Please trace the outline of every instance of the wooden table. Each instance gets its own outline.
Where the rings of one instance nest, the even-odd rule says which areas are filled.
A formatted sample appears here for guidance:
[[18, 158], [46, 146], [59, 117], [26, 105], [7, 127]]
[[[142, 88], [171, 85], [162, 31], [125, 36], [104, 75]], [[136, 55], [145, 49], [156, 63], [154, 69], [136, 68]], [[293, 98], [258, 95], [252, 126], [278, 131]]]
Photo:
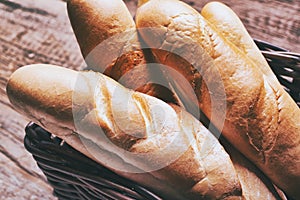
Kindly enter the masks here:
[[[12, 108], [6, 96], [5, 89], [6, 82], [13, 71], [24, 65], [36, 63], [49, 63], [64, 66], [70, 68], [75, 68], [82, 65], [84, 62], [82, 58], [68, 19], [66, 9], [66, 2], [58, 0], [0, 0], [0, 76], [0, 199], [55, 199], [52, 195], [52, 189], [47, 184], [43, 175], [36, 165], [30, 154], [23, 148], [24, 128], [29, 121], [16, 112]], [[237, 12], [252, 36], [286, 48], [300, 53], [300, 0], [222, 0]], [[185, 1], [199, 10], [208, 0], [197, 1], [195, 0], [187, 0]], [[125, 1], [133, 15], [136, 8], [136, 1], [128, 0]]]

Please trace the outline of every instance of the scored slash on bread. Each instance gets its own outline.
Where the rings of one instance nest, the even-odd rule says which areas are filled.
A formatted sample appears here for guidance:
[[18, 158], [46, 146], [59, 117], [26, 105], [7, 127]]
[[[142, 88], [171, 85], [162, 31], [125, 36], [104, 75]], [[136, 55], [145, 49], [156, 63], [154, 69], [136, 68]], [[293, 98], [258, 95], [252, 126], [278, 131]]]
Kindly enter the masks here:
[[[266, 66], [261, 66], [264, 72], [241, 50], [222, 35], [215, 26], [206, 21], [196, 10], [184, 3], [176, 0], [151, 0], [139, 7], [136, 17], [137, 28], [148, 28], [161, 29], [154, 33], [141, 31], [141, 35], [145, 42], [157, 44], [157, 47], [179, 49], [183, 52], [189, 52], [191, 46], [184, 46], [189, 39], [193, 45], [197, 44], [213, 61], [209, 63], [197, 62], [197, 58], [190, 52], [190, 58], [194, 66], [195, 73], [201, 73], [202, 77], [201, 83], [194, 90], [198, 98], [198, 106], [219, 129], [229, 142], [256, 164], [271, 180], [289, 195], [297, 199], [300, 195], [298, 188], [300, 181], [300, 110], [288, 94], [277, 84], [271, 84], [275, 81], [268, 76], [269, 70]], [[223, 116], [223, 112], [216, 109], [212, 112], [211, 98], [217, 98], [225, 91], [226, 117], [224, 127], [220, 126], [219, 118], [212, 118], [213, 114], [217, 116]], [[185, 75], [187, 66], [180, 66], [176, 65], [177, 56], [165, 55], [153, 48], [153, 55], [164, 64], [171, 66]], [[218, 84], [218, 80], [210, 74], [214, 69], [220, 76], [224, 88], [217, 86], [212, 92], [207, 89], [210, 85]], [[152, 37], [158, 33], [165, 39], [163, 40]], [[173, 45], [170, 41], [176, 41]], [[188, 80], [190, 75], [186, 75]]]

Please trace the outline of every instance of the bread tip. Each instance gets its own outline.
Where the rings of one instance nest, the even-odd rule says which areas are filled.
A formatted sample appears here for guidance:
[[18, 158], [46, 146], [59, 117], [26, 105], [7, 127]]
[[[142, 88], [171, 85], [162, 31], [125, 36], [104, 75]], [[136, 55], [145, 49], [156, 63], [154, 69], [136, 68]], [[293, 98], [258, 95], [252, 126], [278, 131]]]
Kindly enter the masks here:
[[225, 3], [217, 1], [210, 1], [212, 2], [208, 2], [207, 5], [206, 3], [202, 9], [202, 11], [205, 10], [209, 9], [207, 8], [214, 9], [218, 9], [226, 7], [228, 7]]
[[138, 0], [138, 7], [142, 7], [141, 6], [151, 0]]

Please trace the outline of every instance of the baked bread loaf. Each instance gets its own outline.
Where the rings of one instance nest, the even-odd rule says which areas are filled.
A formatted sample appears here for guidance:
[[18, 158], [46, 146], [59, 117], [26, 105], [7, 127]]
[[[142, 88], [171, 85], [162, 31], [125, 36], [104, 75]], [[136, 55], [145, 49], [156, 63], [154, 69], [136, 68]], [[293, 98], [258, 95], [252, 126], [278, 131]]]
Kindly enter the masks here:
[[229, 157], [217, 140], [199, 121], [186, 112], [176, 106], [172, 106], [156, 98], [137, 92], [125, 88], [118, 83], [102, 74], [93, 72], [78, 72], [51, 65], [32, 65], [23, 67], [14, 72], [7, 85], [7, 93], [11, 102], [17, 110], [36, 123], [65, 140], [76, 149], [85, 153], [103, 165], [124, 176], [151, 189], [167, 199], [242, 199], [239, 181]]
[[[271, 180], [289, 195], [296, 199], [300, 198], [298, 187], [300, 180], [300, 111], [295, 103], [282, 87], [272, 82], [249, 57], [231, 42], [218, 32], [217, 28], [208, 22], [195, 10], [186, 4], [176, 0], [151, 0], [139, 7], [136, 17], [137, 28], [141, 28], [140, 33], [144, 40], [152, 46], [152, 51], [156, 58], [163, 64], [170, 66], [181, 73], [191, 84], [198, 99], [195, 103], [218, 128], [227, 139], [240, 151], [258, 166]], [[186, 100], [190, 98], [183, 90], [179, 88]], [[222, 119], [225, 114], [224, 127]], [[176, 87], [180, 87], [180, 83], [176, 83]]]

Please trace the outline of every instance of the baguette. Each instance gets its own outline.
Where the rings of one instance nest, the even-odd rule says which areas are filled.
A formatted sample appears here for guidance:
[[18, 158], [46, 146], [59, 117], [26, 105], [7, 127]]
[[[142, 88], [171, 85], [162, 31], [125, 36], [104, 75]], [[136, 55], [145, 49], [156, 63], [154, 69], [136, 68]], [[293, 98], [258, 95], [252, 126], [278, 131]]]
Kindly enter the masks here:
[[125, 4], [122, 0], [68, 0], [67, 5], [68, 15], [74, 32], [83, 56], [90, 70], [102, 73], [121, 83], [125, 87], [162, 99], [166, 102], [178, 103], [176, 99], [168, 88], [169, 84], [165, 82], [164, 78], [155, 71], [160, 70], [146, 63], [154, 63], [151, 51], [142, 48], [143, 45], [138, 36], [136, 29], [135, 23], [130, 13]]
[[[215, 26], [219, 33], [221, 33], [226, 39], [232, 43], [237, 47], [251, 59], [268, 78], [271, 84], [280, 87], [280, 84], [274, 73], [272, 71], [266, 60], [262, 54], [240, 19], [232, 9], [224, 4], [220, 2], [209, 2], [203, 7], [201, 11], [201, 15], [213, 25]], [[261, 196], [250, 196], [259, 194], [252, 192], [254, 187], [262, 188], [262, 191], [266, 188], [264, 184], [263, 186], [256, 178], [250, 179], [245, 179], [245, 176], [240, 176], [240, 174], [248, 174], [244, 169], [248, 167], [250, 172], [258, 171], [259, 176], [262, 177], [263, 182], [268, 182], [267, 185], [272, 191], [276, 190], [281, 199], [286, 199], [284, 193], [280, 190], [272, 185], [262, 173], [253, 166], [253, 164], [248, 161], [233, 148], [225, 141], [223, 145], [226, 150], [230, 155], [239, 176], [243, 190], [243, 194], [248, 197], [245, 199], [267, 199], [271, 197], [260, 195], [267, 195], [268, 192], [261, 192], [259, 195]]]
[[[273, 85], [267, 75], [263, 74], [253, 61], [220, 33], [195, 10], [189, 6], [177, 0], [151, 0], [139, 7], [136, 17], [136, 23], [145, 42], [151, 45], [153, 54], [162, 64], [167, 65], [182, 73], [193, 87], [198, 100], [198, 106], [232, 144], [259, 167], [271, 180], [289, 195], [296, 199], [300, 198], [298, 187], [300, 180], [300, 111], [289, 95], [279, 85]], [[181, 65], [180, 56], [190, 63], [189, 65]], [[226, 106], [226, 113], [214, 106]], [[221, 120], [225, 113], [224, 127]], [[193, 70], [194, 76], [186, 73]], [[216, 104], [212, 105], [212, 99], [216, 99]], [[190, 49], [198, 51], [192, 53]]]
[[156, 98], [141, 93], [126, 89], [118, 83], [102, 74], [93, 72], [78, 72], [51, 65], [33, 65], [23, 67], [14, 72], [7, 83], [7, 96], [16, 109], [31, 120], [40, 125], [50, 132], [55, 133], [76, 149], [86, 152], [88, 156], [119, 174], [147, 187], [167, 199], [242, 199], [239, 181], [229, 157], [217, 140], [199, 121], [186, 112], [176, 106], [168, 104]]

